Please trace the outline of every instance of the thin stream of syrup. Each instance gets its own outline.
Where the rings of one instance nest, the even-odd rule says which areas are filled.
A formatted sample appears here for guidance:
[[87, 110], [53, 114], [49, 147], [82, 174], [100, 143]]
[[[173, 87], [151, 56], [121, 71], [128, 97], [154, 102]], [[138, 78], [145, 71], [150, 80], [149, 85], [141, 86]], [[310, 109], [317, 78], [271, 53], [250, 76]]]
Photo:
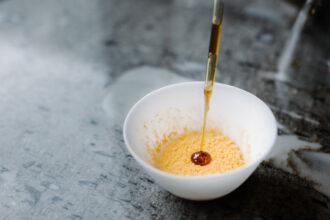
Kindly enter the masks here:
[[210, 98], [212, 94], [212, 91], [204, 90], [204, 114], [203, 118], [202, 133], [200, 146], [200, 150], [201, 152], [203, 151], [204, 139], [206, 124], [207, 119], [207, 115], [209, 108], [209, 104]]

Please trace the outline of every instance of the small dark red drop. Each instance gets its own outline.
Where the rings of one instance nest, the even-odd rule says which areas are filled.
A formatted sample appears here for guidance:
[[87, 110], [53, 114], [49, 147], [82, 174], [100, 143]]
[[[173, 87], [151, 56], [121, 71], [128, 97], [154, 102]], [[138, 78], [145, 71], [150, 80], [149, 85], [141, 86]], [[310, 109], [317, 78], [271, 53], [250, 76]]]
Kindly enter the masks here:
[[199, 151], [194, 153], [193, 153], [191, 157], [191, 160], [194, 164], [202, 166], [209, 164], [211, 161], [211, 157], [209, 153], [203, 151]]

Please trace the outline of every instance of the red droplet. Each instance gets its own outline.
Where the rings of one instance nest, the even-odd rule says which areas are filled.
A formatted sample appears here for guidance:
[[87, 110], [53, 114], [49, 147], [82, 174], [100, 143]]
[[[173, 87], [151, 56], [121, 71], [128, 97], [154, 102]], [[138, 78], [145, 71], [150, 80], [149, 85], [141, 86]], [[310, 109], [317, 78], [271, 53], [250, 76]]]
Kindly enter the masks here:
[[202, 151], [198, 151], [200, 152], [196, 152], [192, 154], [191, 159], [192, 162], [197, 165], [203, 166], [209, 164], [211, 161], [211, 157], [209, 153]]

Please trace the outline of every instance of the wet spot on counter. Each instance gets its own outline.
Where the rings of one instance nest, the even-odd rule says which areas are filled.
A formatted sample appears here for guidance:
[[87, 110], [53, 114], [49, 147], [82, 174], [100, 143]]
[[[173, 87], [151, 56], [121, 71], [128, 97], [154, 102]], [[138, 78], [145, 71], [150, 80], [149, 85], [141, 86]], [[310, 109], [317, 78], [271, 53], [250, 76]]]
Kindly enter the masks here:
[[10, 172], [9, 171], [9, 169], [5, 168], [7, 167], [1, 166], [0, 167], [0, 173]]
[[98, 122], [97, 121], [92, 119], [91, 121], [90, 119], [90, 124], [94, 125], [98, 125]]
[[70, 218], [72, 220], [77, 220], [82, 219], [82, 216], [74, 214], [75, 215], [71, 215]]
[[44, 106], [38, 106], [38, 109], [45, 112], [49, 112], [50, 110], [50, 109]]
[[150, 31], [154, 29], [154, 25], [150, 24], [146, 24], [145, 26], [145, 30], [146, 30]]
[[30, 205], [35, 206], [39, 201], [42, 193], [33, 187], [29, 185], [25, 185], [25, 190], [30, 194], [32, 201], [31, 200], [27, 200], [27, 201]]
[[22, 167], [23, 166], [26, 170], [27, 169], [32, 166], [37, 162], [35, 161], [28, 161], [30, 162], [23, 163]]
[[62, 198], [58, 196], [54, 196], [53, 198], [52, 196], [52, 202], [55, 203], [60, 201], [64, 201], [63, 200]]
[[81, 180], [77, 182], [79, 183], [79, 185], [83, 186], [87, 186], [94, 189], [97, 187], [98, 183], [96, 182], [91, 181], [87, 180]]
[[110, 158], [114, 158], [116, 156], [107, 153], [103, 151], [94, 151], [95, 154], [106, 157]]
[[115, 40], [111, 39], [107, 40], [104, 42], [105, 46], [109, 46], [108, 47], [117, 45], [118, 44]]

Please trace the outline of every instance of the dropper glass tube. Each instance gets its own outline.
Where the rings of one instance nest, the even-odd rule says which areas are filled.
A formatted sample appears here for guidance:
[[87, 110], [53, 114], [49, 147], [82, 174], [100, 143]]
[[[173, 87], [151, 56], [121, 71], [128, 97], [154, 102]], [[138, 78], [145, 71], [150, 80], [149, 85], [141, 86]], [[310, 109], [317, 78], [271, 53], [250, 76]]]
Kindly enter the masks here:
[[202, 135], [201, 140], [200, 151], [203, 150], [205, 130], [207, 118], [207, 113], [209, 109], [209, 103], [212, 92], [215, 79], [216, 70], [220, 39], [223, 16], [224, 8], [224, 3], [219, 0], [215, 0], [214, 5], [212, 21], [212, 25], [210, 39], [208, 58], [204, 88], [205, 105], [204, 108], [204, 116], [202, 128]]

